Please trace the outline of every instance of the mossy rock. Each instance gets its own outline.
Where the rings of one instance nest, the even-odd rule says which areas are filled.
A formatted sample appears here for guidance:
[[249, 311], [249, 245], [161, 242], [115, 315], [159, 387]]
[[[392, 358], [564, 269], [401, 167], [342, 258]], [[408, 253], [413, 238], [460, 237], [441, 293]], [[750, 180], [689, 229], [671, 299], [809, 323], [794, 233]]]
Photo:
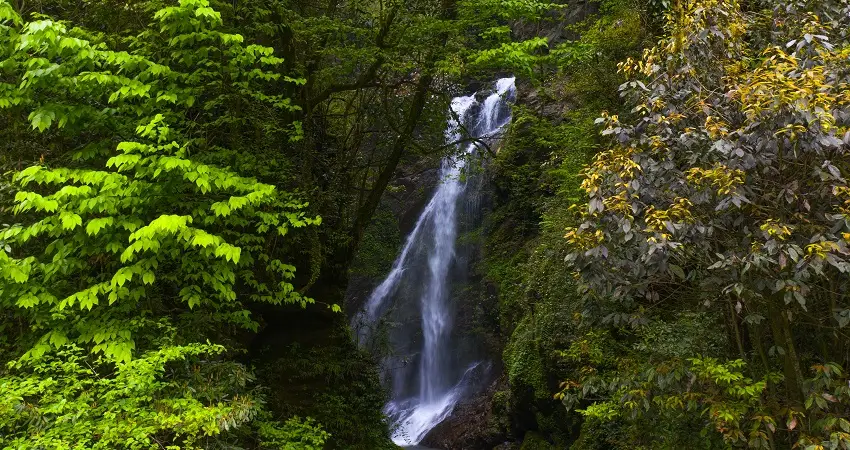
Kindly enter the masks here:
[[556, 450], [556, 447], [545, 439], [543, 436], [538, 433], [530, 431], [525, 434], [520, 450]]
[[375, 278], [382, 278], [390, 269], [403, 240], [399, 228], [398, 220], [388, 208], [384, 207], [375, 214], [365, 232], [354, 261], [350, 268], [352, 275]]

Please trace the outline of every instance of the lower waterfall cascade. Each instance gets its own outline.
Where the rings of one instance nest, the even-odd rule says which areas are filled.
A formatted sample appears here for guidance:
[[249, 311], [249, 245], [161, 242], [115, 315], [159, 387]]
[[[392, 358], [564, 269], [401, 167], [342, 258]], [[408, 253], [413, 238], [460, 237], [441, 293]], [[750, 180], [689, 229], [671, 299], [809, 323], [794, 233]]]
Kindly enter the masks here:
[[[394, 352], [405, 357], [389, 357], [383, 378], [391, 389], [391, 398], [384, 411], [393, 423], [393, 441], [399, 445], [415, 445], [421, 442], [428, 432], [450, 415], [454, 407], [470, 391], [474, 372], [488, 366], [486, 361], [469, 360], [455, 353], [451, 339], [453, 323], [451, 281], [451, 270], [457, 259], [456, 249], [460, 208], [466, 202], [475, 202], [470, 197], [476, 195], [469, 187], [471, 177], [464, 173], [465, 159], [478, 151], [484, 143], [495, 141], [511, 119], [510, 103], [516, 96], [515, 77], [498, 79], [493, 92], [480, 102], [475, 94], [453, 98], [445, 135], [448, 144], [457, 143], [460, 157], [444, 157], [439, 172], [439, 182], [430, 200], [422, 211], [385, 279], [372, 291], [361, 313], [354, 318], [354, 322], [373, 324], [390, 314], [403, 314], [410, 320], [419, 317], [421, 335], [403, 329], [397, 333], [398, 339], [389, 339]], [[359, 342], [369, 341], [374, 327], [357, 326]]]

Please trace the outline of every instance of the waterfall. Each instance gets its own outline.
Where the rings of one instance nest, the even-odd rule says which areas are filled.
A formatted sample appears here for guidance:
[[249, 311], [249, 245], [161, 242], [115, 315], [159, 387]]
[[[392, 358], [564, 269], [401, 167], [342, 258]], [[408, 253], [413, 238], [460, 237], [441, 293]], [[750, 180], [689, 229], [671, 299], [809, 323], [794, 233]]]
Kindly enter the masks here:
[[[381, 318], [394, 303], [409, 308], [417, 308], [421, 321], [421, 347], [412, 352], [413, 368], [418, 369], [418, 375], [395, 367], [385, 377], [392, 380], [393, 397], [384, 410], [395, 423], [393, 439], [399, 445], [417, 445], [431, 429], [447, 417], [467, 389], [471, 372], [480, 365], [481, 361], [467, 361], [452, 352], [452, 315], [450, 305], [450, 271], [455, 260], [455, 250], [458, 232], [458, 206], [467, 199], [467, 177], [462, 177], [466, 157], [481, 149], [481, 142], [493, 142], [499, 132], [510, 120], [509, 102], [515, 95], [514, 77], [497, 80], [494, 91], [480, 103], [474, 95], [453, 98], [445, 135], [448, 143], [460, 142], [466, 137], [475, 137], [471, 144], [459, 144], [460, 158], [448, 157], [443, 160], [439, 173], [440, 181], [431, 199], [423, 210], [386, 278], [371, 294], [366, 303], [363, 313], [354, 319], [371, 324]], [[394, 344], [405, 346], [416, 340], [411, 334], [402, 332]], [[362, 327], [359, 336], [362, 343], [368, 340], [371, 330]], [[400, 301], [403, 296], [411, 299], [406, 303]]]

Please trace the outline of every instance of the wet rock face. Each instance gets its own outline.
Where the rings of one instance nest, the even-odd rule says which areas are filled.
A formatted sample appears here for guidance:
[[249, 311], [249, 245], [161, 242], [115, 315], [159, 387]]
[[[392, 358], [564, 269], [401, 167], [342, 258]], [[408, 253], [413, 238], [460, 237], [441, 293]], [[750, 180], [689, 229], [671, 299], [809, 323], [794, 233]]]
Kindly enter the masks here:
[[533, 21], [529, 22], [517, 21], [512, 24], [512, 29], [518, 40], [530, 39], [536, 37], [544, 37], [548, 40], [550, 48], [567, 40], [573, 40], [579, 37], [577, 33], [568, 27], [582, 21], [599, 11], [600, 2], [593, 0], [554, 0], [553, 3], [569, 6], [560, 10], [553, 10], [549, 13], [548, 20], [543, 22], [542, 28], [539, 23]]
[[450, 144], [456, 147], [457, 156], [447, 156], [441, 163], [438, 186], [404, 243], [388, 274], [370, 296], [362, 313], [355, 316], [354, 321], [366, 324], [358, 336], [365, 347], [372, 347], [374, 343], [385, 343], [390, 353], [377, 354], [385, 363], [385, 384], [391, 389], [392, 397], [385, 410], [392, 423], [399, 424], [392, 439], [400, 445], [419, 443], [424, 435], [449, 414], [457, 402], [487, 385], [484, 367], [490, 366], [471, 327], [456, 327], [465, 320], [471, 289], [470, 273], [480, 245], [478, 227], [485, 199], [482, 168], [473, 164], [483, 155], [480, 146], [466, 138], [466, 133], [486, 142], [495, 141], [503, 128], [512, 118], [508, 102], [513, 100], [515, 91], [514, 76], [496, 80], [488, 91], [456, 97], [452, 101], [453, 114], [446, 124], [446, 136]]
[[402, 242], [403, 237], [408, 235], [437, 185], [439, 160], [423, 158], [412, 162], [406, 162], [396, 175], [397, 177], [383, 197], [380, 206], [366, 232], [355, 262], [351, 268], [348, 288], [345, 297], [345, 309], [350, 316], [360, 310], [371, 292], [382, 280], [391, 265]]
[[442, 450], [488, 450], [496, 448], [512, 449], [502, 445], [512, 445], [507, 440], [503, 415], [492, 400], [502, 382], [496, 380], [488, 388], [477, 395], [457, 405], [450, 417], [431, 430], [422, 441], [422, 445]]

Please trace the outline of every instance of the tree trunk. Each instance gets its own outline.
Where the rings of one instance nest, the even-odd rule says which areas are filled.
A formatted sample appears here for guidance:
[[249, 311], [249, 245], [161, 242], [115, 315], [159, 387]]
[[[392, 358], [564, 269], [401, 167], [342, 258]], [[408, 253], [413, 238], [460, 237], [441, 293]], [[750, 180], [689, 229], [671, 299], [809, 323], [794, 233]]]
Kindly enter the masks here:
[[803, 377], [799, 359], [788, 319], [784, 308], [774, 303], [785, 303], [782, 298], [775, 299], [769, 305], [768, 309], [770, 322], [774, 338], [775, 345], [783, 347], [784, 355], [781, 355], [783, 366], [783, 375], [789, 399], [794, 403], [802, 406], [804, 399], [802, 387]]
[[748, 362], [747, 355], [745, 351], [743, 341], [739, 324], [739, 314], [735, 310], [735, 308], [731, 301], [728, 302], [730, 313], [729, 318], [731, 322], [731, 332], [733, 336], [740, 357], [743, 361]]
[[[748, 327], [754, 349], [755, 349], [763, 366], [763, 375], [768, 375], [771, 371], [771, 366], [764, 346], [763, 335], [762, 333], [766, 331], [762, 324], [750, 324]], [[775, 383], [769, 381], [768, 386], [769, 395], [773, 398], [776, 397]]]
[[404, 126], [394, 142], [386, 163], [372, 187], [365, 202], [358, 210], [353, 229], [350, 254], [353, 255], [367, 226], [379, 204], [381, 198], [393, 176], [397, 168], [405, 149], [412, 138], [423, 112], [427, 101], [429, 89], [433, 80], [433, 76], [429, 69], [419, 79], [411, 108]]

